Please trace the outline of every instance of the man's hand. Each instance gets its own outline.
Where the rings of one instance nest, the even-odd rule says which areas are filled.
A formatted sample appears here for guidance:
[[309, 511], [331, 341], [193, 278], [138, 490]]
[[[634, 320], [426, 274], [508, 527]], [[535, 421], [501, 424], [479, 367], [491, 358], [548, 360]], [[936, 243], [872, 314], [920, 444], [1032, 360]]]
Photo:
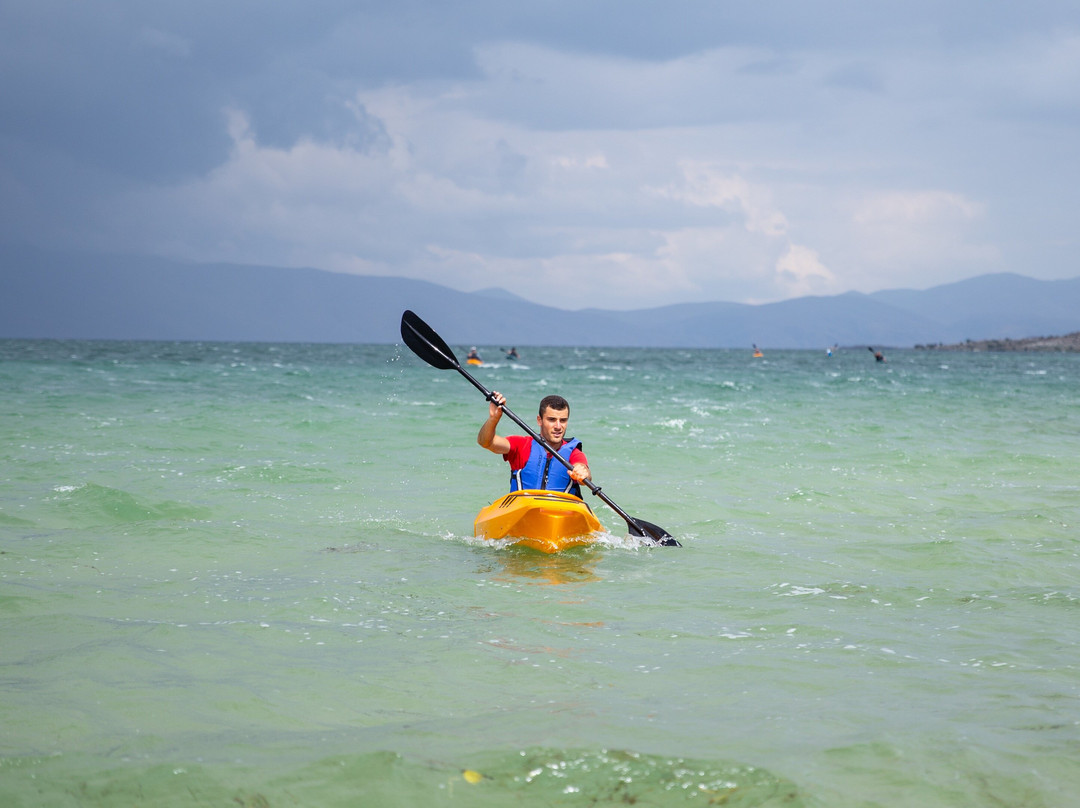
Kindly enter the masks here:
[[587, 465], [582, 463], [576, 463], [570, 471], [570, 476], [575, 482], [580, 483], [590, 478], [591, 476], [590, 471]]
[[503, 407], [507, 399], [500, 393], [493, 391], [489, 400], [489, 414], [487, 419], [482, 425], [478, 433], [477, 441], [480, 446], [497, 454], [506, 455], [510, 450], [510, 444], [507, 438], [496, 435], [496, 429], [503, 413]]
[[489, 402], [489, 418], [497, 422], [501, 417], [503, 413], [502, 406], [506, 404], [507, 400], [502, 394], [496, 391], [492, 391], [492, 396]]

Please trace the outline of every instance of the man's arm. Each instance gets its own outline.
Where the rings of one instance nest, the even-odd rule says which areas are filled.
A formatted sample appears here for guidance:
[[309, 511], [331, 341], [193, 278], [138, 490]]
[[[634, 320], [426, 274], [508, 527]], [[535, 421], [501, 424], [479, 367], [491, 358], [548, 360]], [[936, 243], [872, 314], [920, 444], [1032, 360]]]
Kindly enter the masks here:
[[492, 398], [489, 402], [489, 412], [487, 420], [482, 424], [477, 437], [478, 444], [482, 447], [500, 455], [506, 455], [510, 450], [511, 446], [509, 441], [505, 438], [496, 434], [496, 428], [503, 413], [502, 405], [506, 404], [506, 398], [496, 391], [492, 391]]
[[586, 480], [591, 480], [591, 472], [588, 466], [586, 457], [580, 449], [575, 449], [571, 454], [569, 460], [572, 465], [570, 473], [571, 478], [580, 483]]

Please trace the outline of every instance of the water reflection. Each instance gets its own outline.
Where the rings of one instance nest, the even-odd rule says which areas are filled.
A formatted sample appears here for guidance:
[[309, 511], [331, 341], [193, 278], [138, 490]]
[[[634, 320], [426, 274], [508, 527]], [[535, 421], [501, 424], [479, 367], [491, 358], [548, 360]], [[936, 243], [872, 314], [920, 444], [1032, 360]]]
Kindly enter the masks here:
[[496, 549], [491, 554], [496, 567], [492, 576], [497, 580], [518, 583], [524, 582], [531, 585], [557, 585], [576, 584], [602, 580], [593, 568], [604, 557], [594, 544], [584, 548], [575, 548], [558, 553], [548, 554], [525, 548], [509, 546]]

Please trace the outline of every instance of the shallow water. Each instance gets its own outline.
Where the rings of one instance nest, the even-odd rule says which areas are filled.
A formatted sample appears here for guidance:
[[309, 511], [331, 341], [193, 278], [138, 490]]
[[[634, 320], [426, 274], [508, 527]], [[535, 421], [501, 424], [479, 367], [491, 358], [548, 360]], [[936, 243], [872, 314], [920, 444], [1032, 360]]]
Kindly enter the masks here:
[[0, 802], [5, 805], [596, 805], [1067, 806], [1080, 786], [1077, 556], [1080, 356], [893, 352], [881, 366], [865, 351], [771, 352], [522, 349], [523, 359], [475, 369], [526, 420], [547, 392], [566, 394], [597, 483], [628, 512], [668, 528], [685, 546], [653, 549], [628, 538], [619, 517], [589, 497], [611, 534], [602, 544], [552, 557], [471, 539], [471, 518], [508, 485], [502, 461], [474, 445], [487, 405], [456, 372], [430, 369], [403, 347], [0, 341]]

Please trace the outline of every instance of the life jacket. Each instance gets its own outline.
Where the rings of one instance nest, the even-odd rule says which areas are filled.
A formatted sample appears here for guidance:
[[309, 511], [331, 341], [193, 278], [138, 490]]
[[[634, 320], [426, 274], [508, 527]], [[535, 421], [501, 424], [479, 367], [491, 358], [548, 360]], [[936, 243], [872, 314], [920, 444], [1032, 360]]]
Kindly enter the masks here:
[[[570, 493], [580, 498], [581, 494], [580, 487], [570, 476], [567, 468], [553, 458], [539, 441], [532, 439], [530, 455], [526, 465], [520, 469], [511, 472], [511, 491], [526, 489], [556, 490]], [[558, 453], [569, 462], [570, 454], [582, 445], [579, 440], [571, 438], [560, 448]]]

